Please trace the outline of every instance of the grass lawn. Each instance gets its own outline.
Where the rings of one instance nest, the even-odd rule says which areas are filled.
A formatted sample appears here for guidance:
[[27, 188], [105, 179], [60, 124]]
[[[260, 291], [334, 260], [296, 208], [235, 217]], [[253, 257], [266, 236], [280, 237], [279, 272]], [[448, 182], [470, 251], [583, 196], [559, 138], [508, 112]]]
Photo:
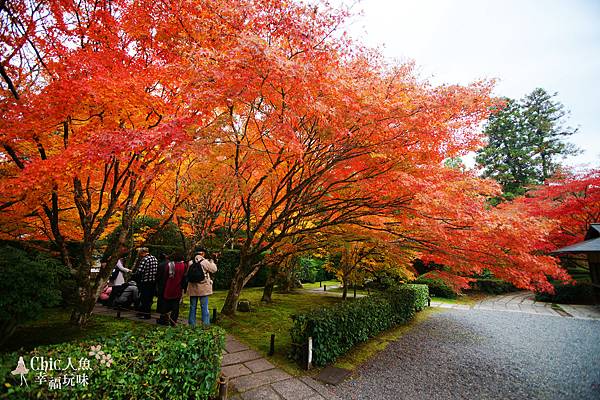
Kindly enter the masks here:
[[9, 352], [16, 351], [20, 349], [29, 350], [42, 345], [47, 345], [108, 336], [112, 335], [121, 331], [129, 330], [134, 332], [149, 329], [149, 325], [144, 323], [125, 319], [119, 319], [108, 316], [92, 315], [89, 324], [83, 329], [73, 326], [69, 323], [70, 313], [67, 309], [56, 308], [44, 310], [44, 315], [39, 319], [34, 321], [28, 322], [17, 329], [0, 350], [0, 352]]
[[[291, 315], [295, 313], [306, 312], [316, 307], [333, 304], [340, 301], [340, 298], [330, 297], [299, 291], [289, 294], [273, 293], [271, 304], [260, 303], [263, 288], [249, 288], [243, 290], [241, 298], [249, 300], [252, 305], [252, 311], [248, 313], [238, 312], [234, 318], [224, 317], [220, 312], [228, 291], [217, 291], [208, 299], [212, 317], [212, 309], [216, 307], [219, 315], [218, 325], [251, 347], [266, 355], [269, 351], [271, 334], [275, 334], [275, 355], [269, 359], [286, 371], [296, 375], [301, 373], [301, 369], [286, 358], [291, 346], [289, 331], [292, 324]], [[0, 352], [12, 352], [20, 349], [29, 350], [38, 346], [109, 336], [126, 330], [139, 331], [156, 328], [155, 326], [141, 322], [115, 318], [110, 316], [92, 315], [90, 322], [83, 330], [69, 324], [70, 311], [57, 308], [44, 310], [44, 314], [40, 319], [26, 323], [5, 343]], [[180, 320], [187, 320], [189, 307], [189, 297], [185, 296], [180, 312]], [[200, 309], [196, 318], [200, 319]]]
[[[253, 311], [246, 313], [238, 312], [234, 319], [219, 314], [228, 291], [217, 291], [209, 298], [209, 307], [212, 317], [212, 309], [216, 308], [219, 316], [217, 324], [243, 342], [265, 355], [269, 352], [271, 334], [275, 334], [275, 354], [268, 359], [292, 375], [297, 375], [306, 373], [299, 366], [288, 360], [287, 355], [291, 348], [291, 341], [289, 330], [292, 325], [291, 314], [306, 312], [316, 307], [334, 304], [343, 300], [339, 297], [326, 296], [301, 290], [288, 294], [273, 293], [273, 303], [260, 303], [263, 288], [248, 288], [243, 290], [240, 298], [250, 300]], [[0, 351], [4, 352], [17, 350], [21, 348], [27, 350], [40, 345], [60, 343], [110, 335], [127, 330], [139, 331], [156, 328], [154, 326], [141, 322], [107, 316], [94, 315], [86, 328], [82, 330], [69, 324], [69, 312], [61, 309], [49, 309], [41, 319], [25, 324], [9, 340]], [[352, 369], [386, 347], [391, 342], [404, 333], [411, 325], [392, 329], [357, 347], [351, 352], [338, 360], [335, 365]], [[180, 320], [187, 320], [189, 307], [189, 297], [185, 296], [180, 312]], [[417, 322], [436, 311], [429, 309], [417, 314]], [[448, 302], [460, 302], [464, 299], [453, 300], [441, 299]], [[336, 281], [327, 281], [327, 285], [337, 285]], [[352, 294], [350, 290], [348, 301], [352, 301]], [[196, 318], [200, 319], [200, 309]]]
[[[302, 283], [303, 289], [317, 289], [321, 288], [320, 283], [319, 281], [312, 283]], [[326, 286], [329, 287], [338, 286], [342, 284], [339, 281], [335, 280], [330, 280], [328, 281], [322, 281], [321, 284]]]
[[[327, 289], [328, 293], [330, 291], [336, 293], [343, 293], [343, 288], [341, 287], [331, 289]], [[357, 295], [369, 295], [369, 291], [361, 289], [357, 289], [356, 291]], [[349, 287], [347, 293], [348, 298], [353, 297], [354, 291], [353, 287]], [[372, 293], [376, 292], [372, 290], [371, 293]]]

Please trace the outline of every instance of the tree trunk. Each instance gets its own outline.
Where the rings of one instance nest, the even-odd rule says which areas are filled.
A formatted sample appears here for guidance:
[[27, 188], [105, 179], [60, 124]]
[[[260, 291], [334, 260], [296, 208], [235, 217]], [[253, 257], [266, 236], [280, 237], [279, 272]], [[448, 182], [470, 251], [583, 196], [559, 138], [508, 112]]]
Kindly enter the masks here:
[[271, 303], [272, 301], [272, 294], [274, 287], [276, 279], [276, 271], [274, 267], [269, 268], [269, 273], [263, 290], [263, 294], [261, 300], [263, 302]]
[[243, 286], [244, 276], [243, 269], [238, 268], [233, 278], [226, 298], [222, 309], [221, 313], [228, 316], [234, 316], [237, 309], [238, 302]]
[[242, 290], [244, 286], [244, 282], [246, 277], [246, 273], [248, 261], [245, 253], [243, 251], [240, 255], [240, 261], [238, 266], [233, 277], [228, 293], [221, 311], [222, 314], [226, 315], [231, 316], [235, 315], [237, 308], [238, 301]]
[[343, 276], [342, 278], [343, 290], [342, 299], [345, 300], [346, 300], [347, 296], [347, 293], [348, 281], [346, 276]]
[[278, 292], [283, 293], [289, 293], [291, 292], [294, 285], [293, 278], [293, 273], [294, 272], [287, 268], [290, 267], [286, 265], [285, 267], [286, 269], [281, 281], [281, 284], [279, 288]]
[[74, 307], [71, 314], [70, 321], [71, 324], [81, 327], [85, 326], [89, 320], [96, 302], [96, 296], [91, 294], [89, 290], [79, 287], [80, 292], [83, 289], [84, 294], [80, 294], [78, 298], [79, 302]]

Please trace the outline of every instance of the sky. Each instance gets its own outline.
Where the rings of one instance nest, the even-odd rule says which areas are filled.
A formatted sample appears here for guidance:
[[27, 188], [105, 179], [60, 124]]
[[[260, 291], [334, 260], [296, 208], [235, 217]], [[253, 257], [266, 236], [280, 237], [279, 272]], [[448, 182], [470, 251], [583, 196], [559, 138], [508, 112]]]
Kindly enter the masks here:
[[[557, 99], [571, 112], [566, 121], [568, 125], [579, 130], [567, 140], [584, 150], [582, 154], [566, 159], [564, 163], [577, 167], [600, 167], [600, 0], [363, 0], [352, 7], [353, 13], [362, 13], [352, 17], [346, 28], [354, 38], [371, 47], [380, 47], [386, 57], [400, 61], [415, 60], [421, 78], [436, 84], [466, 84], [481, 79], [497, 79], [494, 95], [520, 99], [538, 86], [551, 93], [558, 92]], [[351, 2], [339, 0], [347, 5]]]

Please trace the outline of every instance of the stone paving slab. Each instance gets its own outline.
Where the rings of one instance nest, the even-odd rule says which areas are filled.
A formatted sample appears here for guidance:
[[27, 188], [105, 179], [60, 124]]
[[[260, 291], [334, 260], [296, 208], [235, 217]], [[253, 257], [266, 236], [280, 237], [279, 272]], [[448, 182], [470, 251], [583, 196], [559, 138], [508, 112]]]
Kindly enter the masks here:
[[241, 394], [241, 398], [244, 400], [281, 400], [281, 397], [269, 386], [263, 386], [253, 389]]
[[311, 388], [307, 385], [296, 378], [291, 378], [291, 379], [280, 381], [272, 384], [271, 387], [286, 400], [303, 400], [318, 394]]
[[227, 340], [225, 343], [225, 350], [229, 353], [234, 353], [242, 351], [249, 350], [249, 347], [243, 344], [236, 340]]
[[231, 378], [235, 378], [237, 377], [251, 374], [254, 371], [252, 371], [244, 365], [242, 364], [233, 364], [235, 365], [231, 365], [223, 367], [222, 366], [221, 372], [227, 377], [231, 379]]
[[230, 383], [238, 392], [243, 392], [262, 386], [291, 378], [292, 376], [278, 369], [273, 369], [265, 371], [235, 378], [230, 381]]
[[253, 373], [260, 372], [271, 369], [275, 369], [275, 366], [268, 361], [263, 358], [255, 360], [244, 363], [245, 366], [250, 369]]
[[235, 364], [240, 364], [248, 361], [255, 360], [261, 358], [260, 354], [254, 350], [246, 350], [241, 352], [225, 354], [222, 360], [222, 366], [227, 366]]
[[431, 307], [468, 310], [469, 309], [498, 311], [515, 312], [562, 317], [562, 318], [569, 317], [584, 319], [600, 319], [600, 305], [559, 305], [564, 312], [553, 308], [551, 303], [540, 302], [536, 301], [533, 293], [526, 291], [496, 296], [482, 300], [472, 305], [443, 303], [444, 302], [431, 301]]

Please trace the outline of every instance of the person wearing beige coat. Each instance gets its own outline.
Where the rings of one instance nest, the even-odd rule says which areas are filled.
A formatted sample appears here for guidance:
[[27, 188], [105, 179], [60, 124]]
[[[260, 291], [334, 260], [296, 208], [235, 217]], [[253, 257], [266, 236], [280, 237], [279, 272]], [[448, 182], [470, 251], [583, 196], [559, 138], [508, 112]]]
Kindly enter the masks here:
[[[204, 325], [210, 325], [210, 316], [208, 304], [208, 298], [213, 292], [213, 283], [211, 275], [217, 272], [217, 264], [211, 259], [205, 259], [206, 252], [200, 251], [195, 255], [194, 260], [200, 264], [205, 274], [205, 279], [201, 282], [194, 283], [190, 282], [187, 287], [187, 292], [190, 297], [190, 305], [188, 323], [191, 326], [196, 326], [196, 322], [197, 304], [199, 299], [201, 306], [201, 311], [202, 321]], [[193, 260], [188, 262], [188, 269], [194, 262]]]

